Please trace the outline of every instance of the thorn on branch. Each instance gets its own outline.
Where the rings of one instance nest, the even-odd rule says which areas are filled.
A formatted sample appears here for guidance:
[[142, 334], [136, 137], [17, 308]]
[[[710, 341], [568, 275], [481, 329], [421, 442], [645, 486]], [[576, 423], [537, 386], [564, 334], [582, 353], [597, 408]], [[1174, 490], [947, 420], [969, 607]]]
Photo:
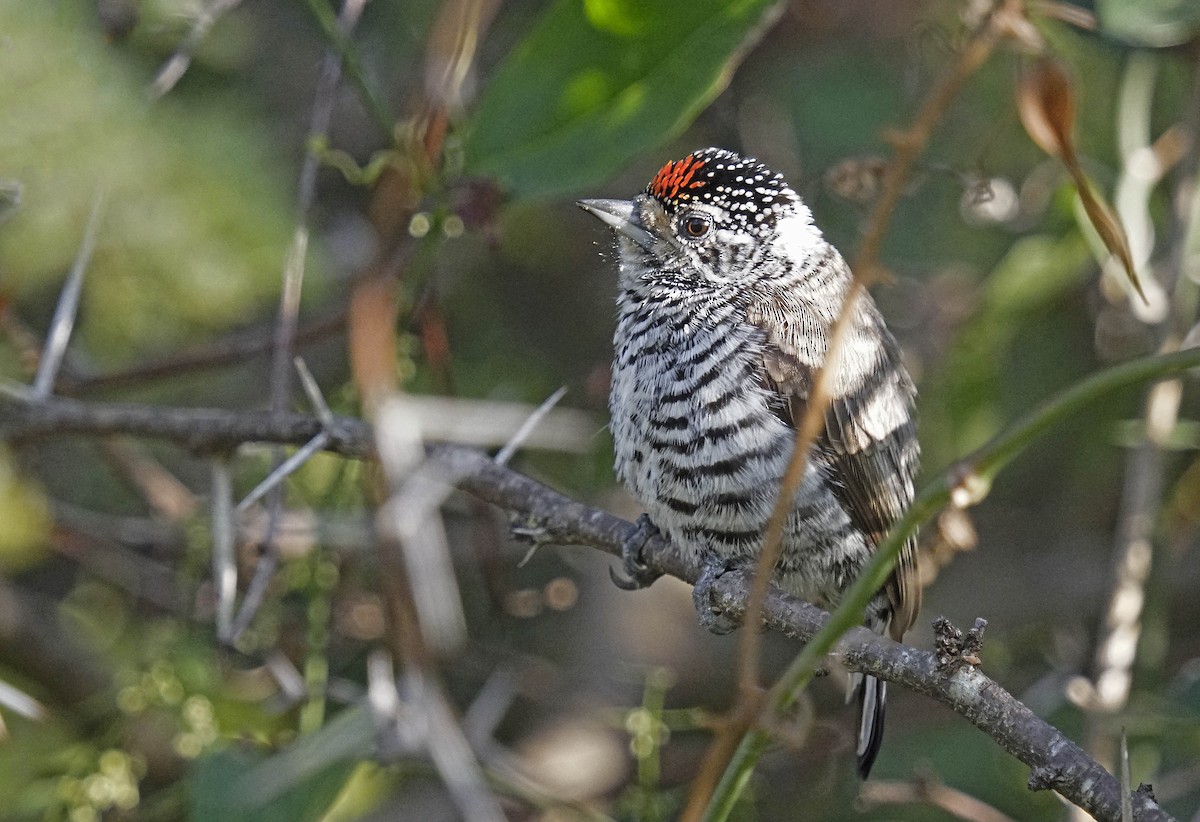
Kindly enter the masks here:
[[523, 567], [530, 561], [541, 546], [555, 541], [552, 534], [541, 519], [530, 513], [525, 512], [509, 511], [509, 527], [510, 535], [515, 541], [528, 544], [529, 549], [517, 564], [517, 567]]
[[94, 196], [90, 215], [76, 257], [61, 291], [39, 361], [32, 388], [32, 399], [44, 400], [51, 396], [76, 322], [84, 277], [95, 249], [106, 198], [104, 190], [99, 190]]
[[502, 465], [506, 464], [527, 439], [532, 432], [552, 410], [567, 392], [567, 386], [564, 385], [553, 393], [536, 409], [529, 416], [497, 454], [494, 459], [496, 463]]
[[516, 540], [536, 547], [553, 541], [553, 537], [541, 518], [527, 512], [511, 511], [509, 515], [509, 527], [511, 536]]
[[939, 672], [953, 673], [965, 665], [980, 666], [984, 632], [988, 621], [982, 618], [976, 618], [973, 626], [965, 635], [944, 616], [939, 616], [934, 620], [936, 665]]

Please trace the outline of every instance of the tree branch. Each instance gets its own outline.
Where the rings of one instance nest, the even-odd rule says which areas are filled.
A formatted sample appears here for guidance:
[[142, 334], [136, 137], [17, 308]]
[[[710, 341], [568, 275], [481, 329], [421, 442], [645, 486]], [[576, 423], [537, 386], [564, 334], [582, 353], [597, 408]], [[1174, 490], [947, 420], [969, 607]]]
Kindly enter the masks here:
[[[991, 736], [1002, 748], [1031, 768], [1030, 789], [1053, 789], [1100, 820], [1120, 820], [1121, 792], [1119, 781], [1055, 728], [1049, 725], [969, 662], [945, 667], [933, 652], [901, 645], [861, 627], [849, 630], [830, 654], [849, 670], [870, 673], [941, 702]], [[167, 439], [198, 453], [217, 453], [251, 441], [300, 445], [322, 429], [319, 419], [295, 413], [276, 417], [266, 413], [86, 403], [56, 397], [34, 404], [0, 400], [0, 438], [19, 443], [62, 434], [129, 434]], [[578, 502], [492, 460], [482, 452], [460, 446], [440, 445], [429, 448], [430, 457], [444, 464], [461, 489], [509, 512], [518, 531], [538, 541], [591, 546], [617, 557], [636, 526], [613, 515]], [[830, 619], [827, 613], [771, 587], [762, 612], [767, 625], [803, 642], [814, 638]], [[694, 584], [702, 570], [698, 562], [659, 536], [643, 548], [643, 559], [652, 567]], [[367, 458], [373, 453], [369, 427], [359, 420], [335, 418], [328, 450], [353, 458]], [[732, 572], [720, 576], [713, 587], [722, 607], [734, 614], [740, 613], [749, 597], [750, 582], [742, 573]], [[1135, 820], [1170, 820], [1146, 791], [1133, 795]]]
[[[169, 408], [146, 405], [88, 402], [55, 397], [36, 403], [23, 403], [0, 397], [0, 439], [16, 443], [70, 434], [90, 435], [124, 434], [171, 441], [197, 454], [206, 455], [229, 451], [251, 442], [302, 445], [322, 430], [323, 424], [315, 416], [291, 413], [273, 415], [264, 411], [243, 411], [201, 408]], [[370, 427], [360, 420], [336, 416], [328, 427], [330, 438], [326, 450], [349, 457], [362, 459], [372, 456], [374, 448]]]
[[[993, 738], [1003, 749], [1031, 768], [1029, 785], [1032, 790], [1053, 789], [1100, 820], [1120, 820], [1121, 793], [1120, 782], [1053, 726], [1049, 725], [973, 665], [965, 664], [952, 671], [943, 670], [935, 654], [894, 642], [860, 626], [847, 631], [831, 655], [850, 671], [867, 672], [932, 698], [952, 709]], [[636, 525], [566, 497], [529, 478], [493, 463], [485, 454], [455, 446], [434, 447], [430, 455], [448, 464], [452, 473], [463, 477], [458, 487], [512, 513], [521, 529], [546, 542], [587, 545], [619, 557], [622, 543], [634, 533]], [[766, 625], [801, 641], [809, 641], [822, 630], [830, 616], [823, 611], [771, 587], [763, 608]], [[698, 561], [657, 535], [642, 550], [642, 559], [651, 567], [694, 584], [703, 569]], [[741, 614], [750, 595], [750, 582], [743, 573], [733, 572], [720, 576], [713, 585], [721, 607], [734, 615]], [[1134, 794], [1135, 820], [1170, 820], [1147, 792]]]

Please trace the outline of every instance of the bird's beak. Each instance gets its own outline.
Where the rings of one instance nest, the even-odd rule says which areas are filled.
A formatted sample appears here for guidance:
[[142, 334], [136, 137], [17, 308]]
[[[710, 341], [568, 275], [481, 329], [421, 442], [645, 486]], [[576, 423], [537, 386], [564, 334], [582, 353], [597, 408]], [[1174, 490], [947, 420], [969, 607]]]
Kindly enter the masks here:
[[579, 206], [611, 227], [619, 234], [626, 237], [647, 250], [653, 249], [654, 241], [650, 233], [643, 228], [635, 214], [636, 203], [632, 201], [604, 199], [577, 200]]

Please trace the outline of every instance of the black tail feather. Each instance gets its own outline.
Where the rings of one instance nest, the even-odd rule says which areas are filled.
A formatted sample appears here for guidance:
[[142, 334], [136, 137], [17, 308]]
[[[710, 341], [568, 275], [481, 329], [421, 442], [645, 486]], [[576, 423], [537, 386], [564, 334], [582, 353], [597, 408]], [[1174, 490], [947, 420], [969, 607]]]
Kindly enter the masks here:
[[882, 743], [886, 697], [886, 682], [869, 675], [864, 675], [859, 685], [860, 719], [858, 740], [856, 750], [859, 774], [865, 780], [868, 776], [880, 749]]

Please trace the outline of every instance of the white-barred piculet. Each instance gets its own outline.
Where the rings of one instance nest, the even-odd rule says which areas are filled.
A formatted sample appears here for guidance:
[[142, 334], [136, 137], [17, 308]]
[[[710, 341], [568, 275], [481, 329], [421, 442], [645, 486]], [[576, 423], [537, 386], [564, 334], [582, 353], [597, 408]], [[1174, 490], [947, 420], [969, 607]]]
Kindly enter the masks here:
[[[712, 606], [711, 581], [729, 568], [753, 566], [792, 451], [814, 377], [825, 360], [831, 329], [852, 282], [850, 267], [814, 224], [809, 208], [781, 176], [754, 159], [710, 147], [663, 166], [643, 193], [631, 200], [584, 200], [579, 204], [615, 230], [619, 264], [618, 318], [610, 397], [616, 473], [647, 512], [641, 531], [653, 527], [702, 561], [706, 569], [694, 592], [701, 624], [720, 634], [737, 626]], [[894, 340], [869, 294], [860, 295], [839, 356], [823, 434], [812, 446], [805, 475], [792, 503], [773, 580], [784, 590], [816, 605], [832, 609], [913, 499], [920, 450], [915, 429], [914, 387]], [[865, 625], [899, 640], [914, 622], [921, 598], [915, 537], [905, 545], [892, 576], [864, 613]], [[856, 678], [862, 707], [856, 757], [865, 779], [882, 743], [886, 683], [869, 675]], [[641, 540], [631, 540], [625, 553], [626, 588], [647, 585], [658, 575], [641, 563]]]

